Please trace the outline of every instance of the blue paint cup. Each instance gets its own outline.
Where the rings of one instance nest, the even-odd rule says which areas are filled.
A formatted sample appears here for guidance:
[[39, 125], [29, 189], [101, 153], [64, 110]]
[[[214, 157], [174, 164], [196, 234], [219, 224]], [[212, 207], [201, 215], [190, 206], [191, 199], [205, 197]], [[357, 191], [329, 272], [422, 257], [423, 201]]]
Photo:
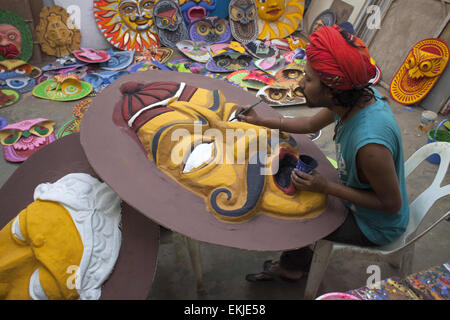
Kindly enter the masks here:
[[300, 155], [299, 158], [296, 168], [297, 169], [302, 172], [309, 174], [310, 173], [318, 166], [318, 162], [313, 158], [307, 155]]

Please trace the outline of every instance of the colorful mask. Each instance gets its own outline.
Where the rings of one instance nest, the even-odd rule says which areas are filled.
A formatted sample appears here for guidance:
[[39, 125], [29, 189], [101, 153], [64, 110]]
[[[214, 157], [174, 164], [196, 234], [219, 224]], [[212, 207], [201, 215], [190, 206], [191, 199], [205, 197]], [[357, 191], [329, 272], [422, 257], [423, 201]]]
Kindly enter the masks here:
[[210, 59], [206, 65], [206, 70], [213, 72], [231, 72], [239, 70], [248, 69], [254, 69], [252, 62], [252, 57], [249, 55], [230, 50], [224, 52], [214, 56]]
[[88, 95], [92, 90], [92, 85], [85, 81], [80, 81], [77, 75], [74, 74], [70, 75], [55, 75], [54, 78], [45, 81], [36, 86], [33, 90], [33, 95], [40, 98], [45, 99], [57, 101], [67, 101], [78, 100]]
[[236, 71], [230, 74], [227, 78], [230, 81], [238, 84], [249, 89], [253, 89], [258, 90], [263, 87], [274, 83], [275, 79], [271, 76], [264, 72], [256, 70], [252, 71], [248, 70], [239, 70], [241, 71]]
[[31, 91], [35, 87], [36, 83], [35, 79], [28, 76], [24, 76], [19, 73], [13, 72], [5, 72], [0, 74], [0, 89], [10, 89], [18, 91], [20, 93], [25, 93]]
[[270, 57], [278, 56], [279, 51], [276, 47], [272, 46], [271, 46], [269, 41], [254, 40], [250, 42], [249, 42], [244, 45], [247, 51], [253, 56], [259, 59], [262, 59]]
[[152, 70], [156, 70], [159, 68], [150, 61], [146, 61], [148, 62], [143, 61], [145, 62], [139, 62], [134, 64], [127, 68], [127, 71], [130, 73], [140, 72], [145, 71]]
[[26, 22], [19, 15], [7, 10], [0, 10], [0, 61], [7, 59], [17, 59], [27, 61], [31, 58], [33, 50], [33, 43], [31, 30]]
[[176, 49], [176, 45], [179, 41], [184, 40], [189, 38], [187, 28], [185, 24], [179, 7], [176, 2], [169, 0], [159, 0], [153, 9], [153, 13], [155, 24], [158, 30], [158, 34], [161, 42], [164, 46]]
[[258, 97], [269, 105], [274, 106], [282, 106], [302, 104], [306, 103], [306, 100], [298, 83], [297, 82], [285, 81], [287, 82], [276, 83], [269, 86], [264, 87], [259, 90], [256, 95]]
[[102, 69], [112, 71], [116, 71], [124, 69], [128, 67], [134, 60], [134, 51], [115, 51], [111, 49], [110, 48], [107, 52], [108, 55], [110, 55], [110, 59], [108, 61], [100, 63], [99, 67]]
[[43, 82], [53, 78], [57, 75], [63, 75], [67, 76], [71, 75], [75, 75], [77, 76], [79, 80], [84, 80], [83, 79], [86, 75], [88, 72], [92, 72], [91, 69], [90, 70], [88, 66], [81, 66], [77, 67], [65, 68], [55, 70], [47, 71], [42, 74], [37, 80], [36, 83], [39, 84]]
[[257, 14], [257, 9], [254, 0], [231, 0], [229, 7], [229, 18], [231, 30], [233, 36], [238, 42], [245, 43], [255, 40], [258, 35]]
[[143, 50], [140, 54], [135, 56], [135, 62], [138, 62], [151, 61], [155, 60], [161, 63], [165, 63], [171, 57], [173, 53], [173, 49], [169, 48], [150, 48], [147, 50]]
[[94, 0], [94, 15], [98, 27], [108, 41], [114, 46], [122, 50], [129, 50], [142, 51], [154, 47], [158, 47], [160, 43], [156, 28], [153, 19], [153, 10], [156, 0]]
[[285, 67], [286, 67], [286, 60], [282, 57], [277, 58], [276, 56], [272, 56], [267, 58], [254, 61], [255, 66], [260, 69], [274, 76], [277, 72]]
[[306, 51], [305, 50], [301, 48], [297, 48], [297, 49], [285, 53], [281, 56], [289, 63], [293, 63], [296, 60], [302, 60], [304, 59], [306, 55]]
[[254, 70], [247, 75], [243, 78], [243, 82], [247, 85], [248, 88], [256, 89], [260, 90], [259, 89], [265, 86], [274, 84], [276, 80], [271, 75], [266, 73], [259, 70]]
[[259, 32], [258, 39], [265, 39], [284, 38], [296, 31], [303, 18], [305, 0], [255, 0], [258, 11], [258, 26]]
[[0, 130], [0, 141], [3, 146], [3, 152], [5, 160], [12, 162], [23, 162], [30, 156], [37, 151], [55, 140], [54, 127], [55, 123], [56, 122], [41, 118], [40, 118], [23, 121], [9, 125]]
[[14, 60], [16, 59], [12, 60], [8, 60], [0, 61], [0, 72], [13, 72], [26, 76], [30, 77], [35, 78], [39, 77], [41, 74], [41, 70], [38, 68], [24, 61], [20, 60]]
[[404, 62], [393, 78], [390, 87], [390, 92], [393, 99], [401, 104], [410, 105], [419, 102], [429, 93], [444, 71], [448, 63], [449, 57], [449, 46], [443, 41], [436, 38], [429, 38], [421, 41], [413, 46]]
[[100, 298], [102, 285], [114, 268], [121, 245], [121, 233], [120, 229], [121, 215], [120, 199], [108, 185], [84, 173], [74, 173], [65, 176], [54, 183], [41, 183], [34, 190], [33, 201], [0, 231], [0, 247], [2, 251], [0, 258], [0, 283], [4, 284], [0, 292], [2, 299], [21, 300], [70, 300], [74, 299], [91, 300]]
[[302, 65], [295, 63], [290, 63], [284, 68], [280, 70], [275, 74], [275, 78], [278, 83], [283, 82], [289, 81], [290, 82], [300, 82], [304, 75], [304, 65]]
[[201, 41], [197, 42], [189, 40], [182, 40], [176, 44], [177, 48], [184, 54], [191, 59], [198, 62], [205, 63], [211, 58], [209, 51], [210, 45], [206, 42]]
[[210, 44], [221, 43], [226, 43], [231, 41], [232, 37], [230, 27], [228, 21], [222, 18], [216, 17], [204, 17], [193, 22], [189, 27], [189, 36], [190, 40], [195, 41], [202, 41], [206, 42]]
[[167, 63], [167, 66], [171, 68], [172, 70], [176, 70], [178, 72], [193, 73], [198, 74], [202, 74], [206, 72], [206, 69], [204, 64], [197, 62], [193, 62], [189, 59], [185, 58], [179, 58], [181, 59], [174, 60]]
[[74, 24], [66, 10], [62, 7], [58, 6], [46, 6], [41, 10], [39, 24], [36, 28], [37, 39], [41, 46], [41, 48], [46, 54], [59, 57], [69, 55], [72, 51], [80, 48], [81, 36], [80, 30], [73, 28]]
[[10, 89], [0, 89], [0, 108], [6, 107], [11, 105], [17, 102], [20, 98], [20, 94], [18, 91]]
[[186, 25], [190, 25], [192, 23], [196, 20], [203, 18], [211, 14], [209, 13], [214, 10], [216, 6], [216, 0], [179, 0], [179, 5], [183, 15]]
[[99, 93], [103, 91], [103, 89], [121, 77], [128, 74], [128, 72], [126, 71], [105, 71], [107, 72], [97, 73], [91, 73], [87, 75], [86, 76], [83, 80], [88, 82], [92, 85], [93, 89], [96, 93]]
[[75, 57], [79, 60], [83, 62], [90, 63], [100, 63], [108, 61], [111, 58], [109, 54], [105, 51], [101, 50], [97, 50], [85, 48], [81, 48], [81, 50], [74, 50], [73, 53]]
[[[234, 117], [237, 107], [235, 103], [229, 102], [219, 90], [212, 91], [188, 86], [183, 83], [167, 82], [155, 82], [147, 84], [128, 82], [121, 86], [123, 97], [116, 107], [116, 112], [120, 113], [141, 142], [149, 159], [162, 171], [179, 184], [203, 198], [207, 208], [216, 218], [223, 222], [236, 223], [248, 221], [260, 213], [281, 219], [296, 219], [315, 218], [327, 208], [327, 196], [323, 194], [297, 191], [291, 183], [290, 174], [297, 161], [298, 150], [295, 140], [287, 134], [281, 134], [279, 143], [259, 141], [259, 149], [250, 147], [250, 142], [256, 142], [256, 139], [274, 139], [273, 131], [243, 122], [229, 122]], [[225, 138], [227, 130], [235, 131], [240, 130], [242, 137]], [[264, 168], [268, 168], [268, 175], [263, 174]]]

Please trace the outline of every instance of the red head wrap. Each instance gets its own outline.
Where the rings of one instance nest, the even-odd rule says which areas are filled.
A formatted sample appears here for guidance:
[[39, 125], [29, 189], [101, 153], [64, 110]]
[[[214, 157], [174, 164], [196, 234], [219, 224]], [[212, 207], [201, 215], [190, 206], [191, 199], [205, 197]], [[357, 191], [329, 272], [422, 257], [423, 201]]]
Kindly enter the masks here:
[[323, 83], [332, 88], [343, 90], [357, 89], [367, 86], [369, 82], [376, 74], [376, 67], [370, 63], [370, 57], [369, 52], [364, 43], [357, 37], [350, 35], [350, 41], [354, 43], [357, 47], [351, 46], [340, 32], [340, 28], [335, 25], [332, 27], [328, 26], [324, 26], [309, 36], [309, 44], [306, 49], [307, 58], [313, 68], [319, 75]]

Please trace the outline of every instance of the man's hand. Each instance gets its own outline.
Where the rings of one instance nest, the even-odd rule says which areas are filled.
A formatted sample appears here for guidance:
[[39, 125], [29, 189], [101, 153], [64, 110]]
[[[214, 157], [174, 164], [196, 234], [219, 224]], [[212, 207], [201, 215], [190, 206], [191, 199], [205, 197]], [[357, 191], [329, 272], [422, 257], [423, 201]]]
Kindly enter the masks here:
[[239, 114], [248, 108], [250, 106], [248, 105], [246, 106], [239, 106], [236, 112], [237, 117], [236, 118], [240, 121], [245, 121], [245, 122], [257, 125], [261, 124], [260, 123], [261, 119], [258, 115], [253, 109], [249, 110], [246, 114]]
[[321, 175], [316, 171], [314, 170], [312, 174], [308, 174], [294, 169], [291, 174], [291, 179], [296, 189], [302, 191], [306, 191], [322, 193], [327, 193], [328, 184], [328, 180], [327, 180]]

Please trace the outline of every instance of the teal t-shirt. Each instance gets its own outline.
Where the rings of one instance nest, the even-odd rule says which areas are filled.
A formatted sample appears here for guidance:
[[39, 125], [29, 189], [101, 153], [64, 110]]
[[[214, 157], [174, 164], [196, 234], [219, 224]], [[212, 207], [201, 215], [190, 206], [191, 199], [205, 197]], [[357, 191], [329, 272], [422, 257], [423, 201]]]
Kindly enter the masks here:
[[[373, 88], [371, 89], [375, 92], [376, 102], [358, 112], [346, 122], [338, 126], [335, 141], [339, 176], [341, 183], [349, 187], [361, 189], [371, 189], [370, 185], [362, 183], [358, 179], [356, 156], [360, 148], [368, 144], [373, 143], [382, 145], [389, 149], [392, 154], [397, 174], [402, 200], [402, 207], [397, 213], [391, 214], [365, 208], [345, 200], [345, 205], [351, 210], [361, 231], [373, 243], [379, 245], [386, 245], [393, 242], [406, 230], [409, 220], [409, 206], [407, 197], [404, 167], [404, 160], [401, 134], [394, 115], [386, 101], [382, 100], [379, 92]], [[340, 119], [336, 114], [335, 116], [336, 123]]]

